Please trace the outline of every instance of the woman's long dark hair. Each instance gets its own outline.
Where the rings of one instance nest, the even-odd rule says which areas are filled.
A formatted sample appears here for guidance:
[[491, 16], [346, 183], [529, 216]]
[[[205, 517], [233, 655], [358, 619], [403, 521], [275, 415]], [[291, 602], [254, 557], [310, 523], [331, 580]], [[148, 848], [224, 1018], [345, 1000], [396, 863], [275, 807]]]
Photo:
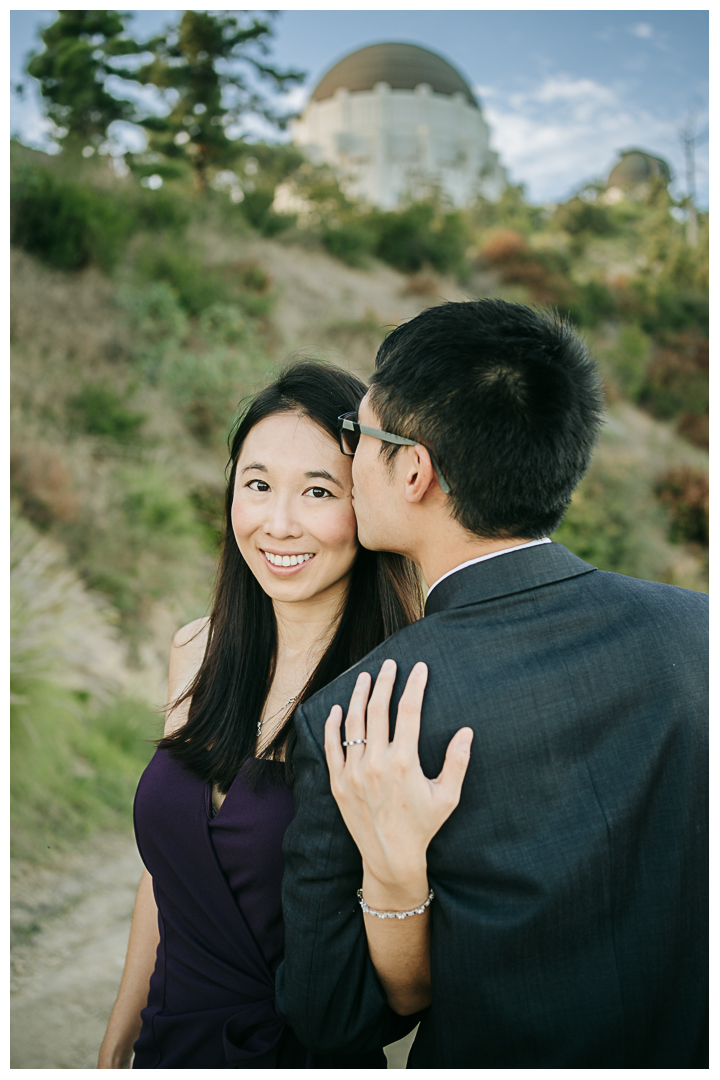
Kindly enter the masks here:
[[[296, 412], [309, 418], [336, 439], [338, 414], [356, 409], [367, 388], [359, 379], [341, 369], [315, 361], [303, 361], [287, 367], [276, 381], [253, 397], [230, 435], [225, 532], [204, 659], [191, 685], [172, 705], [190, 698], [188, 720], [181, 728], [158, 743], [184, 765], [226, 794], [241, 766], [255, 754], [257, 730], [273, 680], [277, 656], [277, 627], [272, 600], [262, 589], [237, 547], [231, 517], [237, 461], [246, 437], [258, 422], [277, 413]], [[417, 568], [403, 556], [360, 549], [352, 569], [348, 593], [331, 640], [295, 704], [295, 708], [358, 661], [389, 636], [422, 614], [422, 593]], [[267, 762], [284, 758], [286, 779], [292, 783], [292, 754], [295, 741], [293, 710], [259, 758], [259, 769], [266, 772]]]

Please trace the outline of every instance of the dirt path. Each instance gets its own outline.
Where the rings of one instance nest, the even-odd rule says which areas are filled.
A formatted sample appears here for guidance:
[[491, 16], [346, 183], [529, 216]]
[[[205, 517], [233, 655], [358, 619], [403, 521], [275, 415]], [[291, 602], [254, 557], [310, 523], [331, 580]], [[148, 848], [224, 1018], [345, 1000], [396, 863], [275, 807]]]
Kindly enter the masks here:
[[[136, 889], [143, 869], [132, 835], [102, 834], [89, 841], [82, 853], [70, 855], [52, 867], [42, 868], [20, 865], [13, 867], [11, 899], [11, 1069], [95, 1069], [97, 1055], [121, 977]], [[389, 1068], [404, 1068], [410, 1040], [404, 1040], [388, 1050]]]
[[104, 834], [88, 842], [83, 852], [66, 857], [61, 864], [41, 869], [20, 865], [13, 869], [11, 912], [11, 1069], [96, 1068], [97, 1053], [117, 991], [123, 967], [133, 903], [142, 868], [132, 835]]

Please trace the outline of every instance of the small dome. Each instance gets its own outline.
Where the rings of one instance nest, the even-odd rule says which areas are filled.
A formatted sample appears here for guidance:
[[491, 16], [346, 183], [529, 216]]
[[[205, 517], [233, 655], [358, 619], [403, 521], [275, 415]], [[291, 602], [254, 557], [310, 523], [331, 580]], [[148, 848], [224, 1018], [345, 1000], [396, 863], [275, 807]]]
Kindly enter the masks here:
[[316, 87], [311, 97], [314, 102], [331, 98], [340, 87], [352, 92], [369, 91], [378, 83], [386, 83], [392, 90], [413, 90], [420, 84], [428, 84], [435, 93], [450, 96], [458, 92], [463, 94], [469, 104], [477, 108], [477, 103], [468, 84], [451, 64], [436, 54], [419, 46], [403, 43], [383, 43], [365, 47], [345, 57], [325, 74]]
[[672, 178], [666, 161], [639, 150], [630, 150], [621, 153], [621, 160], [613, 169], [608, 177], [607, 188], [617, 187], [622, 188], [632, 187], [658, 177], [668, 184]]

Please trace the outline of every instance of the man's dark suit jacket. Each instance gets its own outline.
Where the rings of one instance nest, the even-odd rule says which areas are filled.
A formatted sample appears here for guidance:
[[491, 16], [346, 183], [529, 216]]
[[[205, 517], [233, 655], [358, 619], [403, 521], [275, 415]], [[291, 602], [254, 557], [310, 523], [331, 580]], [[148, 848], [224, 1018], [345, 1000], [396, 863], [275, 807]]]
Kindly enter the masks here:
[[408, 1067], [657, 1068], [707, 1067], [707, 595], [598, 571], [555, 543], [511, 552], [460, 570], [438, 584], [428, 598], [424, 619], [399, 632], [297, 711], [296, 816], [286, 835], [283, 901], [286, 924], [286, 958], [277, 978], [279, 1006], [302, 1041], [320, 1053], [355, 1053], [400, 1037], [418, 1018], [400, 1020], [390, 1011], [370, 961], [356, 891], [361, 884], [361, 859], [332, 798], [323, 749], [323, 726], [332, 704], [346, 706], [360, 670], [376, 673], [387, 656], [399, 663], [393, 711], [414, 662], [426, 661], [430, 671], [423, 709], [419, 753], [426, 776], [439, 774], [450, 737], [466, 723], [476, 732], [460, 803], [428, 848], [428, 875], [432, 889], [432, 1005], [423, 1016]]

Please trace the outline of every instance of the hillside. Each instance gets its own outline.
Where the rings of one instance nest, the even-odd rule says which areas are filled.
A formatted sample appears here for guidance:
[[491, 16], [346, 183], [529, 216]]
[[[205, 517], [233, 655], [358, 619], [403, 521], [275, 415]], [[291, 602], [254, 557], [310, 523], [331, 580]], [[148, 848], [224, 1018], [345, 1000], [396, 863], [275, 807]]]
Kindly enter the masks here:
[[[607, 385], [608, 415], [600, 447], [557, 538], [599, 567], [704, 590], [707, 586], [707, 454], [703, 446], [703, 331], [696, 326], [694, 283], [674, 324], [663, 327], [662, 272], [682, 248], [669, 218], [672, 244], [653, 279], [642, 278], [653, 208], [611, 233], [567, 230], [517, 199], [464, 216], [414, 207], [376, 223], [375, 253], [342, 247], [366, 219], [347, 207], [331, 227], [255, 226], [219, 195], [200, 205], [182, 191], [150, 192], [96, 170], [70, 180], [62, 165], [16, 149], [12, 274], [13, 708], [13, 813], [16, 853], [35, 860], [101, 825], [127, 827], [132, 790], [159, 728], [169, 641], [177, 626], [207, 611], [222, 520], [226, 437], [240, 400], [267, 382], [284, 359], [298, 353], [323, 356], [367, 378], [384, 332], [430, 305], [480, 294], [570, 306], [598, 356]], [[437, 240], [453, 232], [460, 261], [454, 264]]]

